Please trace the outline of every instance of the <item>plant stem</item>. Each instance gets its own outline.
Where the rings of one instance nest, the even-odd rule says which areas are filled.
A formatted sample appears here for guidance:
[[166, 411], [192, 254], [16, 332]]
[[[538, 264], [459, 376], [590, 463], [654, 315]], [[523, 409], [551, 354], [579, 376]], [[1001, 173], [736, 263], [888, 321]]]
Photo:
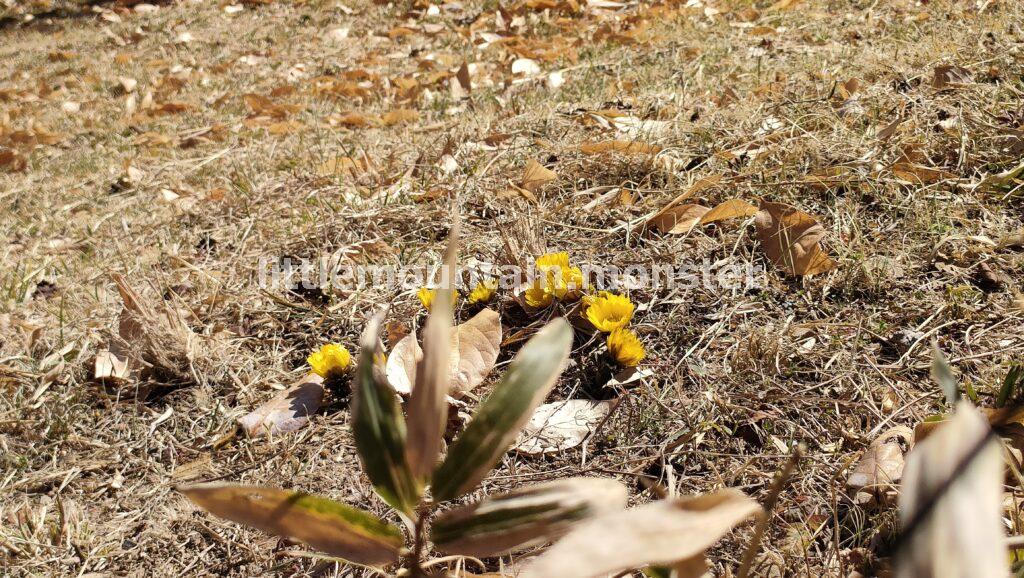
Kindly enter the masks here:
[[414, 543], [413, 550], [409, 558], [408, 565], [413, 577], [418, 578], [426, 577], [427, 573], [422, 567], [424, 551], [426, 544], [426, 538], [425, 533], [426, 523], [433, 505], [431, 501], [425, 498], [421, 501], [416, 510], [417, 516], [414, 528], [413, 537]]
[[770, 521], [772, 512], [781, 492], [787, 483], [793, 471], [800, 460], [804, 449], [803, 444], [799, 444], [792, 450], [789, 461], [785, 465], [770, 488], [769, 493], [763, 505], [764, 509], [758, 519], [755, 527], [755, 531], [750, 543], [744, 554], [736, 578], [746, 578], [751, 568], [763, 537]]

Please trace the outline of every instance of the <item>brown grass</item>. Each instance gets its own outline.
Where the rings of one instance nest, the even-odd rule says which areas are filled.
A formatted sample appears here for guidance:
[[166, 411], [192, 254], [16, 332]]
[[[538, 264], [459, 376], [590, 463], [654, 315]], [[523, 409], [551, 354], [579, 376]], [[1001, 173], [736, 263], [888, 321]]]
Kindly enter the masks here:
[[[549, 91], [542, 81], [477, 87], [468, 102], [452, 102], [444, 84], [403, 103], [386, 80], [425, 73], [428, 54], [452, 71], [466, 58], [506, 73], [513, 56], [499, 46], [480, 51], [450, 29], [389, 39], [386, 33], [422, 8], [313, 0], [250, 3], [232, 15], [220, 3], [179, 2], [145, 13], [106, 6], [82, 17], [45, 19], [0, 29], [0, 152], [10, 147], [27, 163], [24, 171], [0, 168], [0, 564], [3, 575], [359, 575], [330, 563], [292, 554], [300, 548], [197, 512], [172, 486], [214, 478], [311, 490], [388, 515], [361, 474], [349, 435], [346, 393], [338, 391], [309, 427], [285, 439], [219, 442], [240, 416], [302, 373], [308, 351], [329, 339], [353, 347], [366, 318], [384, 304], [393, 319], [409, 322], [422, 316], [413, 292], [381, 287], [316, 295], [266, 294], [255, 283], [259, 257], [347, 254], [368, 263], [395, 264], [437, 259], [445, 243], [450, 198], [463, 215], [464, 257], [506, 263], [551, 250], [568, 250], [575, 261], [599, 264], [728, 263], [768, 266], [761, 290], [631, 291], [654, 378], [629, 391], [619, 412], [585, 448], [534, 461], [510, 454], [483, 487], [488, 491], [566, 475], [608, 475], [630, 484], [636, 501], [649, 500], [651, 483], [688, 495], [730, 485], [762, 498], [794, 443], [807, 443], [807, 455], [775, 509], [754, 575], [840, 576], [884, 566], [894, 513], [862, 510], [845, 499], [845, 472], [876, 433], [890, 424], [911, 425], [942, 408], [941, 392], [928, 379], [931, 340], [936, 339], [961, 376], [988, 405], [1009, 363], [1021, 358], [1020, 247], [987, 244], [1018, 232], [1023, 214], [1018, 187], [982, 191], [968, 185], [1019, 163], [1022, 154], [1024, 13], [1016, 2], [969, 3], [821, 2], [775, 11], [766, 4], [716, 2], [723, 15], [667, 4], [661, 13], [632, 5], [621, 19], [524, 10], [520, 36], [540, 41], [564, 38], [568, 46], [541, 67], [566, 72], [563, 88]], [[216, 364], [188, 368], [195, 379], [136, 400], [134, 384], [113, 392], [90, 382], [89, 361], [115, 328], [121, 304], [109, 273], [123, 273], [150, 303], [180, 307], [201, 341], [226, 348]], [[837, 270], [805, 280], [787, 277], [767, 263], [750, 222], [729, 221], [674, 237], [639, 233], [641, 220], [704, 176], [723, 175], [722, 184], [697, 196], [710, 206], [730, 198], [787, 202], [820, 218]], [[659, 158], [581, 155], [577, 144], [616, 136], [582, 120], [583, 110], [617, 109], [641, 118], [670, 121], [667, 131], [642, 137], [666, 149]], [[556, 389], [556, 396], [601, 397], [609, 371], [581, 332], [571, 368]], [[330, 125], [331, 116], [351, 111], [380, 115], [398, 106], [420, 110], [419, 122], [354, 130]], [[311, 79], [355, 70], [379, 75], [364, 97], [315, 94]], [[560, 175], [532, 201], [505, 194], [532, 157]], [[271, 95], [275, 103], [295, 105], [279, 119], [248, 127], [245, 94]], [[751, 528], [744, 526], [712, 553], [716, 575], [735, 570]], [[474, 1], [439, 21], [462, 28], [479, 13], [492, 31], [495, 3]], [[498, 306], [508, 334], [541, 324], [505, 296]], [[620, 186], [633, 200], [585, 210], [592, 186]], [[901, 160], [945, 171], [931, 182], [909, 182], [891, 170]], [[933, 68], [948, 63], [968, 70], [969, 84], [934, 88]], [[324, 170], [325, 162], [350, 155], [372, 165], [355, 177]], [[182, 112], [131, 116], [128, 99], [141, 111], [151, 91], [154, 104], [185, 103]], [[859, 79], [856, 102], [843, 102], [841, 84]], [[270, 122], [302, 123], [287, 135], [270, 134]], [[602, 33], [635, 30], [643, 20], [651, 27], [631, 40]], [[493, 132], [513, 135], [495, 147], [480, 145]], [[334, 42], [325, 33], [349, 27], [348, 40]], [[122, 76], [139, 82], [131, 96], [119, 84]], [[455, 157], [455, 173], [443, 172], [443, 155]], [[828, 174], [825, 185], [808, 182], [811, 174]], [[499, 230], [518, 248], [510, 255]]]

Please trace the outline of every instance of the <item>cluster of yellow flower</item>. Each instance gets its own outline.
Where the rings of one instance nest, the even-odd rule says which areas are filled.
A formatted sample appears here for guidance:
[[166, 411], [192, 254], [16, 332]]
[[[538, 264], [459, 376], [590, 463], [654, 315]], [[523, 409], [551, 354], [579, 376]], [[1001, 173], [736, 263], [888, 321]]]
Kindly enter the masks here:
[[[473, 304], [480, 304], [489, 302], [493, 297], [498, 287], [498, 282], [494, 279], [488, 279], [480, 282], [473, 288], [468, 297], [468, 303]], [[417, 291], [417, 296], [424, 308], [429, 311], [436, 295], [436, 289], [432, 289], [427, 287], [422, 287]], [[457, 290], [452, 292], [452, 302], [453, 306], [460, 295]]]
[[[581, 298], [584, 309], [584, 316], [598, 330], [607, 334], [607, 348], [617, 362], [624, 366], [635, 367], [647, 356], [643, 346], [635, 334], [627, 327], [635, 310], [635, 306], [628, 297], [604, 291], [591, 295], [583, 295], [585, 285], [581, 269], [570, 265], [568, 252], [546, 254], [536, 259], [537, 277], [523, 295], [526, 304], [535, 308], [549, 307], [555, 300], [570, 302]], [[351, 362], [351, 354], [340, 344], [327, 344], [309, 356], [307, 360], [313, 372], [325, 378], [340, 375], [347, 370]], [[470, 304], [486, 303], [493, 299], [498, 287], [497, 279], [483, 280], [471, 290], [467, 300]], [[436, 296], [436, 290], [423, 286], [416, 294], [423, 307], [429, 310]], [[453, 305], [460, 296], [457, 291], [452, 293]]]
[[600, 332], [608, 333], [607, 342], [608, 350], [617, 361], [624, 366], [635, 367], [645, 358], [646, 354], [643, 346], [635, 334], [627, 326], [631, 320], [635, 307], [628, 297], [611, 293], [606, 291], [600, 291], [595, 295], [585, 296], [582, 301], [586, 307], [585, 316]]

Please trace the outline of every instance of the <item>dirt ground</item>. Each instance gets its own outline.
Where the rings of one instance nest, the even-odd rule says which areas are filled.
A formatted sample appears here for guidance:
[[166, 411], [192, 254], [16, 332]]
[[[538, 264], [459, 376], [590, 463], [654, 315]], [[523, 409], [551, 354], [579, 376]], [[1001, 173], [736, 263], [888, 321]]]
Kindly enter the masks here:
[[[306, 355], [330, 340], [355, 350], [363, 324], [383, 305], [406, 329], [424, 320], [414, 287], [376, 286], [287, 291], [259, 286], [261, 259], [335, 257], [347, 263], [393, 266], [435, 262], [443, 252], [453, 203], [462, 219], [462, 262], [518, 263], [550, 251], [567, 251], [575, 263], [618, 266], [692, 265], [760, 270], [752, 287], [638, 285], [629, 290], [649, 375], [618, 391], [605, 386], [613, 371], [588, 332], [578, 329], [571, 363], [552, 398], [622, 399], [618, 411], [584, 446], [538, 458], [510, 453], [483, 486], [487, 492], [570, 475], [609, 476], [628, 484], [634, 504], [652, 499], [652, 485], [681, 496], [734, 486], [760, 500], [798, 442], [807, 450], [775, 507], [754, 575], [819, 577], [884, 574], [894, 529], [892, 505], [861, 506], [847, 497], [846, 479], [862, 450], [881, 432], [945, 410], [944, 395], [928, 374], [935, 340], [979, 405], [990, 407], [1008, 369], [1024, 353], [1024, 246], [1020, 175], [999, 176], [1024, 158], [1024, 4], [1011, 1], [593, 1], [554, 0], [376, 3], [359, 0], [186, 1], [157, 3], [0, 3], [0, 574], [7, 576], [363, 576], [371, 573], [311, 557], [306, 548], [203, 514], [172, 488], [190, 482], [220, 480], [303, 488], [394, 518], [360, 472], [348, 425], [348, 391], [338, 387], [306, 428], [277, 439], [231, 437], [234, 421], [304, 374]], [[93, 380], [93, 359], [117, 330], [121, 301], [111, 275], [119, 273], [153, 306], [181, 310], [196, 339], [196, 355], [174, 374], [112, 386]], [[644, 225], [648, 217], [687, 190], [690, 202], [710, 207], [731, 199], [787, 203], [815, 217], [825, 230], [820, 246], [838, 266], [813, 276], [790, 275], [767, 257], [749, 215], [666, 234]], [[506, 292], [496, 302], [507, 336], [494, 380], [528, 334], [563, 309], [529, 313]], [[713, 576], [733, 576], [752, 529], [747, 523], [709, 552]], [[555, 179], [537, 186], [522, 176], [530, 159], [555, 172]], [[587, 144], [615, 139], [645, 145], [596, 154]]]

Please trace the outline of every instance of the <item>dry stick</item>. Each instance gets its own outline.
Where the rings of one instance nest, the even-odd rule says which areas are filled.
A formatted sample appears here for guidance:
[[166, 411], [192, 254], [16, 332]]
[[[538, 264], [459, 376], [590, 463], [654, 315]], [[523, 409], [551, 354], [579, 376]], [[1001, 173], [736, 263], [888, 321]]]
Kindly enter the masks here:
[[789, 460], [774, 481], [764, 504], [764, 510], [758, 519], [752, 539], [744, 554], [740, 567], [737, 574], [737, 578], [746, 578], [752, 566], [754, 558], [758, 551], [762, 539], [770, 522], [772, 512], [781, 492], [788, 482], [793, 471], [801, 458], [804, 449], [802, 443], [794, 448]]

